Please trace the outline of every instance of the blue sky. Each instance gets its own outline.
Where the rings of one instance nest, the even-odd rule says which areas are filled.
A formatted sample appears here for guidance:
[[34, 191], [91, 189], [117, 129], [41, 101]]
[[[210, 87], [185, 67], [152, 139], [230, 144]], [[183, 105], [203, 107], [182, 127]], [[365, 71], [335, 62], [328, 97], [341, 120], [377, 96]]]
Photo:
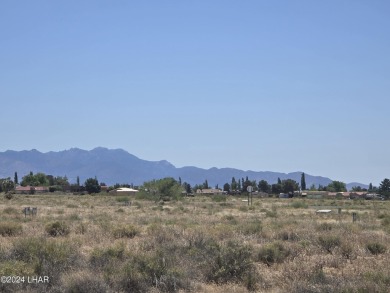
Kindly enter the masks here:
[[168, 160], [176, 166], [229, 167], [247, 170], [288, 172], [299, 171], [343, 181], [379, 184], [381, 180], [390, 176], [389, 108], [390, 104], [390, 5], [387, 1], [92, 1], [1, 1], [0, 6], [0, 98], [3, 105], [0, 118], [2, 128], [0, 151], [34, 149], [45, 152], [74, 148], [91, 149], [98, 146], [123, 149], [145, 160]]

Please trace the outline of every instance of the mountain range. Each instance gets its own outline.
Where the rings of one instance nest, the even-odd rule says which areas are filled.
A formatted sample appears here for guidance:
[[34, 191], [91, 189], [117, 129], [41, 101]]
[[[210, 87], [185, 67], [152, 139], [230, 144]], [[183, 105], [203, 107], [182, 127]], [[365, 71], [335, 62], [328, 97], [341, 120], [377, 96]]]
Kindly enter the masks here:
[[[88, 178], [96, 176], [99, 181], [111, 185], [118, 183], [132, 183], [139, 186], [146, 181], [168, 177], [181, 178], [182, 182], [186, 182], [192, 185], [202, 183], [207, 179], [210, 186], [222, 186], [226, 182], [230, 183], [233, 176], [236, 180], [247, 177], [251, 180], [265, 180], [270, 184], [276, 183], [278, 178], [282, 180], [291, 179], [300, 182], [302, 172], [283, 173], [266, 171], [247, 171], [230, 168], [216, 168], [204, 169], [191, 166], [177, 168], [166, 160], [156, 161], [149, 161], [141, 159], [121, 149], [110, 149], [98, 147], [89, 151], [76, 148], [57, 152], [50, 152], [42, 153], [35, 149], [27, 151], [16, 151], [8, 150], [0, 153], [0, 178], [9, 177], [13, 178], [16, 171], [20, 179], [31, 171], [35, 173], [41, 172], [55, 176], [67, 176], [70, 182], [74, 184], [78, 175], [82, 183]], [[309, 188], [312, 184], [326, 186], [333, 180], [329, 178], [305, 174], [306, 184]], [[348, 190], [354, 186], [369, 187], [364, 184], [354, 182], [347, 184]]]

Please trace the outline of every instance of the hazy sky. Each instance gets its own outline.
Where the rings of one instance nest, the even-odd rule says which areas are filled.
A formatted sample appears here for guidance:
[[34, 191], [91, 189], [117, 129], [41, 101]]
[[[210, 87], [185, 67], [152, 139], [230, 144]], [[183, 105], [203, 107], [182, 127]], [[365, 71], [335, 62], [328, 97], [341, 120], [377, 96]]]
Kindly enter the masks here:
[[382, 179], [390, 177], [390, 114], [390, 1], [331, 0], [323, 1], [232, 1], [224, 0], [168, 1], [28, 1], [0, 0], [0, 74], [1, 124], [0, 151], [37, 149], [43, 152], [74, 148], [91, 149], [98, 146], [123, 149], [145, 160], [167, 160], [178, 167], [189, 165], [201, 167], [231, 167], [247, 170], [288, 172], [299, 171], [343, 181], [379, 184]]

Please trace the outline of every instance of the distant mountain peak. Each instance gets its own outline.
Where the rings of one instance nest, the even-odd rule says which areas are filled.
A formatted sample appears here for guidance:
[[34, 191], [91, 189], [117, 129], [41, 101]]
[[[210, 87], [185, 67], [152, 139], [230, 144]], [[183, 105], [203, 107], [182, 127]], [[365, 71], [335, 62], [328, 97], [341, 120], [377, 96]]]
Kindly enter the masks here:
[[[302, 172], [285, 173], [264, 171], [247, 171], [231, 168], [219, 168], [213, 167], [209, 169], [205, 169], [189, 166], [178, 168], [166, 160], [154, 161], [143, 160], [133, 155], [122, 149], [109, 149], [105, 147], [97, 147], [89, 151], [76, 148], [55, 152], [42, 153], [35, 149], [28, 151], [10, 151], [0, 152], [0, 178], [13, 177], [14, 172], [18, 172], [20, 179], [31, 171], [36, 172], [41, 172], [55, 176], [62, 176], [66, 174], [71, 182], [75, 182], [77, 177], [80, 177], [81, 182], [91, 177], [97, 176], [98, 180], [107, 184], [124, 183], [132, 183], [138, 185], [142, 184], [146, 181], [167, 177], [180, 178], [191, 185], [203, 183], [206, 178], [211, 186], [218, 184], [222, 186], [226, 182], [230, 183], [233, 176], [237, 179], [248, 177], [251, 180], [265, 180], [271, 184], [276, 183], [278, 178], [283, 179], [291, 179], [300, 182]], [[307, 187], [313, 184], [317, 186], [320, 184], [324, 186], [328, 185], [332, 180], [325, 177], [308, 175], [305, 171]], [[363, 184], [357, 183], [353, 183], [354, 186], [366, 186]]]

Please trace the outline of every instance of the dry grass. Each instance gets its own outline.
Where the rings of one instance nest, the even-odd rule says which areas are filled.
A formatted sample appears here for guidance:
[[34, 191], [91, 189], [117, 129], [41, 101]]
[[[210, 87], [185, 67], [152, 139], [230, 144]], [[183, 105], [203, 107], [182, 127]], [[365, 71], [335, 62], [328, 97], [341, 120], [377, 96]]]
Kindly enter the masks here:
[[[195, 197], [161, 204], [150, 201], [131, 198], [132, 205], [126, 207], [124, 199], [105, 195], [85, 196], [61, 195], [16, 195], [10, 201], [1, 196], [0, 203], [0, 262], [1, 275], [50, 276], [50, 284], [0, 284], [0, 292], [215, 292], [387, 292], [390, 285], [390, 202], [292, 199], [255, 199], [250, 207], [239, 198], [230, 197], [224, 198]], [[22, 209], [27, 206], [38, 207], [38, 213], [35, 217], [22, 215]], [[315, 210], [322, 207], [332, 208], [334, 212], [328, 215], [316, 215]], [[352, 212], [358, 212], [359, 221], [352, 223]], [[337, 214], [338, 206], [342, 207], [342, 215]]]

